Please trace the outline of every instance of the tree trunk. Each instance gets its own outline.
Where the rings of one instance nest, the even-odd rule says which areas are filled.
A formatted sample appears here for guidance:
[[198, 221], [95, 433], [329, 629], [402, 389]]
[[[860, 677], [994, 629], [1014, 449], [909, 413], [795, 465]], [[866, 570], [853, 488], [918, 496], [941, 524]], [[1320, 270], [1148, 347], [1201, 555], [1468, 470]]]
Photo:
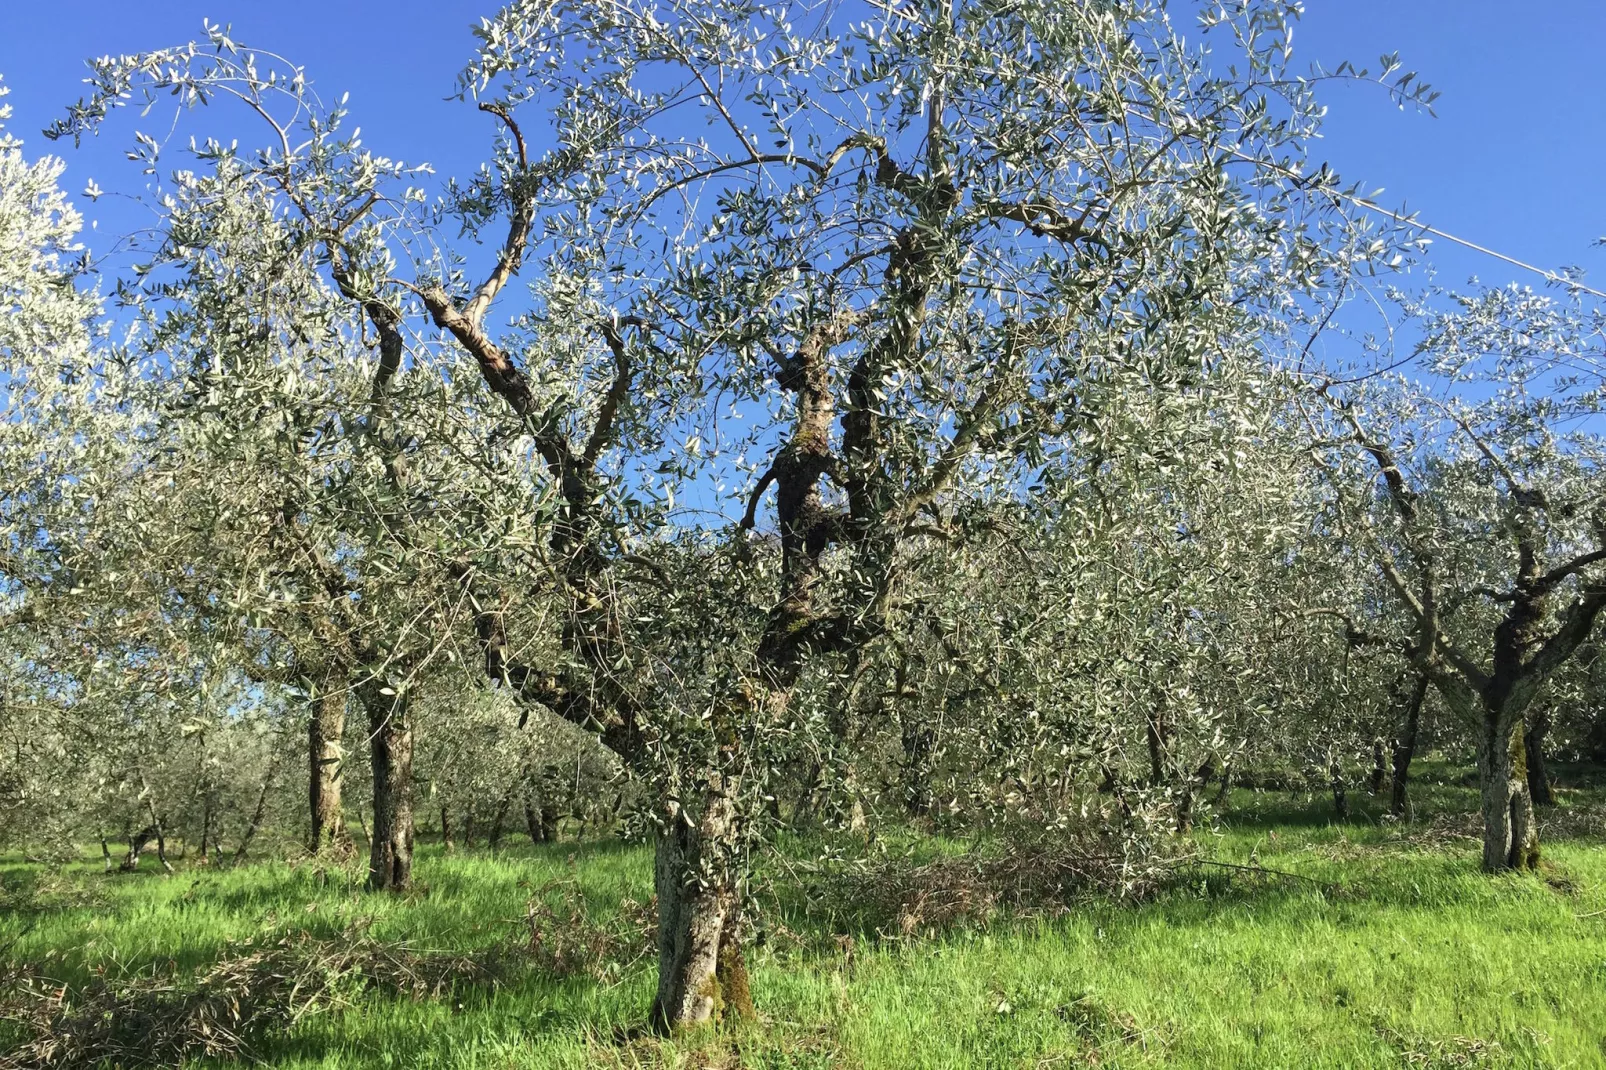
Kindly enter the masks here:
[[345, 689], [330, 681], [312, 703], [309, 719], [309, 788], [310, 822], [309, 848], [314, 854], [323, 849], [350, 850], [350, 841], [344, 825], [342, 801], [342, 740], [344, 732], [347, 696]]
[[1551, 716], [1548, 709], [1539, 709], [1529, 715], [1524, 740], [1524, 746], [1527, 762], [1527, 777], [1530, 795], [1535, 806], [1554, 806], [1556, 801], [1546, 762], [1544, 747], [1551, 725]]
[[1493, 712], [1488, 712], [1479, 742], [1478, 758], [1484, 827], [1483, 864], [1484, 871], [1527, 870], [1537, 868], [1540, 852], [1528, 782], [1521, 721], [1515, 724]]
[[129, 845], [124, 860], [119, 867], [122, 871], [133, 871], [137, 869], [146, 846], [155, 838], [155, 830], [154, 826], [147, 825], [138, 832], [129, 834], [127, 838]]
[[374, 812], [368, 884], [371, 889], [405, 890], [410, 882], [414, 834], [411, 793], [412, 744], [406, 696], [399, 693], [384, 695], [376, 686], [365, 699], [369, 720]]
[[[267, 798], [278, 769], [278, 758], [276, 753], [264, 776], [251, 820], [233, 857], [233, 861], [236, 865], [244, 861], [251, 843], [261, 827], [265, 818]], [[221, 857], [221, 847], [219, 853]]]
[[444, 850], [449, 853], [454, 850], [449, 812], [449, 807], [442, 805], [439, 812], [440, 816], [441, 837]]
[[510, 807], [512, 799], [511, 792], [505, 794], [499, 803], [491, 824], [488, 836], [488, 848], [493, 851], [497, 849], [503, 833], [506, 815]]
[[173, 873], [173, 868], [167, 857], [165, 846], [165, 833], [162, 821], [155, 806], [153, 797], [148, 784], [144, 780], [142, 774], [142, 784], [157, 846], [157, 857], [164, 870], [169, 873]]
[[1417, 745], [1420, 723], [1420, 715], [1430, 681], [1425, 673], [1419, 673], [1414, 686], [1407, 698], [1398, 732], [1395, 739], [1392, 756], [1392, 775], [1390, 813], [1397, 818], [1408, 821], [1413, 817], [1408, 795], [1409, 770]]
[[211, 793], [209, 789], [203, 788], [202, 795], [202, 805], [203, 811], [200, 838], [200, 862], [205, 865], [210, 861], [208, 842], [212, 832], [212, 805]]
[[523, 807], [527, 831], [533, 845], [540, 845], [548, 841], [548, 831], [546, 826], [543, 822], [541, 809], [537, 803], [533, 793], [527, 790], [523, 796]]
[[1165, 758], [1166, 744], [1164, 727], [1160, 719], [1161, 715], [1158, 708], [1150, 711], [1146, 719], [1146, 740], [1150, 763], [1149, 788], [1159, 787], [1165, 781]]
[[1328, 772], [1335, 814], [1341, 820], [1347, 820], [1350, 815], [1347, 799], [1347, 785], [1340, 759], [1335, 750], [1329, 753]]
[[656, 840], [655, 879], [658, 908], [657, 940], [659, 955], [658, 989], [650, 1016], [654, 1026], [666, 1032], [718, 1021], [725, 1017], [746, 1018], [754, 1014], [741, 942], [740, 897], [729, 859], [723, 856], [734, 838], [736, 817], [732, 801], [716, 790], [707, 794], [703, 816], [694, 826], [678, 808], [673, 806]]
[[1373, 765], [1368, 781], [1368, 791], [1370, 795], [1375, 796], [1381, 792], [1382, 786], [1387, 776], [1388, 770], [1385, 739], [1381, 736], [1375, 736], [1373, 742]]
[[1195, 800], [1207, 790], [1216, 768], [1215, 757], [1211, 755], [1206, 757], [1190, 778], [1180, 788], [1177, 797], [1175, 829], [1179, 833], [1186, 833], [1192, 830], [1194, 822]]

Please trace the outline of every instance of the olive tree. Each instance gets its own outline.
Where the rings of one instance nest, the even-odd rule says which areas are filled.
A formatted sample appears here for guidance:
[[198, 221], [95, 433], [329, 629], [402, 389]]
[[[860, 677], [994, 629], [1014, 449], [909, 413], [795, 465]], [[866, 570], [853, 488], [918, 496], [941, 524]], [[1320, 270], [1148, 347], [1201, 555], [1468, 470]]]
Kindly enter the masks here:
[[1418, 352], [1435, 383], [1347, 395], [1334, 388], [1327, 462], [1370, 465], [1377, 496], [1349, 496], [1349, 542], [1365, 551], [1410, 627], [1403, 650], [1430, 679], [1451, 711], [1474, 731], [1484, 822], [1483, 867], [1491, 871], [1534, 868], [1540, 855], [1528, 775], [1525, 721], [1544, 687], [1588, 642], [1606, 605], [1606, 501], [1600, 480], [1604, 446], [1594, 428], [1603, 398], [1598, 315], [1577, 302], [1512, 287], [1462, 295], [1442, 292], [1400, 299], [1410, 322], [1420, 329]]
[[[576, 5], [530, 0], [486, 20], [460, 87], [503, 131], [492, 165], [446, 194], [442, 215], [474, 238], [504, 220], [491, 264], [472, 274], [447, 231], [410, 212], [400, 170], [339, 137], [299, 72], [241, 52], [220, 30], [205, 45], [97, 63], [94, 89], [61, 129], [84, 130], [126, 99], [172, 89], [189, 104], [233, 93], [275, 131], [247, 168], [255, 188], [287, 205], [321, 268], [385, 343], [420, 309], [442, 333], [441, 359], [467, 359], [512, 418], [494, 437], [533, 459], [535, 476], [501, 454], [484, 464], [494, 509], [447, 514], [431, 547], [400, 537], [384, 543], [416, 561], [445, 556], [472, 610], [488, 676], [520, 697], [594, 730], [646, 784], [657, 825], [658, 1024], [673, 1028], [748, 1009], [741, 953], [743, 860], [760, 827], [770, 742], [793, 728], [799, 692], [844, 674], [918, 602], [929, 539], [964, 537], [958, 520], [977, 500], [1028, 493], [1037, 473], [1075, 458], [1105, 399], [1124, 391], [1172, 392], [1220, 363], [1256, 359], [1263, 339], [1336, 277], [1334, 265], [1387, 255], [1387, 244], [1332, 209], [1333, 176], [1304, 158], [1320, 112], [1310, 78], [1288, 72], [1290, 3], [1206, 7], [1186, 31], [1159, 2], [924, 5], [865, 14], [743, 2]], [[491, 318], [516, 272], [541, 258], [528, 310], [505, 332]], [[678, 537], [661, 526], [675, 499], [739, 489], [736, 509], [675, 513]], [[262, 102], [277, 93], [292, 104], [288, 120]]]

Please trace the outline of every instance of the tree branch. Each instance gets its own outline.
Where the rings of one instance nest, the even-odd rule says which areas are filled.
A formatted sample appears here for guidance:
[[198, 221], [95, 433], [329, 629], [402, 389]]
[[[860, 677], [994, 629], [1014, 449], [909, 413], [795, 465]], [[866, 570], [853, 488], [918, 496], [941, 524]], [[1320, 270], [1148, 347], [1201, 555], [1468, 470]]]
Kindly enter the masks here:
[[[462, 310], [462, 317], [475, 329], [479, 328], [494, 298], [521, 265], [534, 215], [534, 195], [515, 187], [507, 190], [511, 206], [509, 232], [499, 253], [496, 266]], [[509, 129], [518, 153], [521, 181], [529, 167], [526, 146], [522, 133], [508, 110], [500, 104], [481, 102], [480, 110], [496, 115]]]

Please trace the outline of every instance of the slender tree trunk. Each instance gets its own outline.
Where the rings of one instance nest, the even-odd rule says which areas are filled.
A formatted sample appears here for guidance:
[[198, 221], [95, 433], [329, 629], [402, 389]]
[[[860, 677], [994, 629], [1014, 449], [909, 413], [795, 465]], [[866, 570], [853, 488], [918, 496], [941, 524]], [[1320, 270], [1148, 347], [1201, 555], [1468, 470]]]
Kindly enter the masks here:
[[278, 758], [276, 753], [264, 776], [250, 822], [244, 833], [233, 858], [236, 865], [244, 861], [251, 843], [260, 829], [265, 817], [267, 797], [278, 770]]
[[1388, 773], [1387, 748], [1383, 736], [1375, 736], [1373, 742], [1373, 765], [1368, 781], [1368, 793], [1373, 796], [1380, 794], [1383, 784], [1387, 778]]
[[408, 717], [408, 699], [402, 694], [383, 695], [376, 685], [365, 698], [369, 721], [374, 813], [368, 882], [371, 889], [405, 890], [410, 882], [414, 835], [411, 794], [412, 739]]
[[157, 853], [158, 859], [164, 870], [169, 873], [173, 873], [173, 868], [167, 857], [165, 846], [165, 834], [163, 823], [154, 803], [154, 799], [148, 784], [144, 782], [142, 774], [142, 784], [153, 831], [157, 846]]
[[1477, 750], [1484, 826], [1483, 867], [1488, 872], [1537, 868], [1540, 853], [1528, 781], [1521, 721], [1514, 724], [1495, 711], [1487, 711]]
[[494, 815], [488, 836], [488, 846], [493, 852], [497, 849], [503, 833], [506, 815], [511, 806], [512, 792], [510, 791], [503, 796]]
[[114, 864], [104, 832], [99, 832], [99, 840], [102, 851], [105, 871], [109, 873], [114, 868]]
[[324, 849], [349, 850], [350, 844], [343, 817], [342, 794], [343, 739], [347, 698], [344, 682], [330, 679], [313, 702], [309, 718], [309, 790], [310, 820], [309, 849], [314, 853]]
[[527, 831], [533, 845], [540, 845], [548, 841], [548, 831], [542, 819], [542, 813], [533, 793], [527, 789], [523, 796], [523, 807]]
[[658, 988], [650, 1020], [661, 1030], [672, 1031], [734, 1017], [750, 1017], [754, 1014], [741, 942], [740, 896], [726, 850], [736, 834], [736, 812], [732, 801], [716, 789], [705, 794], [703, 815], [694, 825], [678, 807], [673, 805], [656, 840], [655, 879], [658, 907], [657, 941], [659, 954]]
[[200, 860], [203, 865], [210, 861], [208, 843], [212, 830], [212, 803], [210, 790], [202, 789], [203, 815], [200, 836]]
[[1150, 711], [1146, 721], [1146, 739], [1150, 763], [1149, 787], [1159, 787], [1165, 780], [1165, 756], [1166, 748], [1165, 733], [1160, 711], [1157, 707]]
[[449, 853], [454, 850], [449, 811], [448, 806], [442, 805], [439, 812], [440, 816], [441, 837], [444, 850]]
[[472, 806], [465, 807], [462, 842], [465, 849], [471, 849], [474, 843], [475, 829], [475, 813]]
[[1196, 799], [1207, 790], [1216, 768], [1215, 756], [1211, 755], [1206, 757], [1192, 775], [1180, 788], [1177, 798], [1175, 827], [1178, 833], [1187, 833], [1193, 829]]
[[1429, 677], [1424, 673], [1419, 673], [1411, 692], [1407, 696], [1399, 729], [1393, 746], [1390, 814], [1408, 822], [1413, 817], [1408, 795], [1409, 771], [1417, 746], [1421, 712], [1429, 684]]
[[1347, 786], [1340, 758], [1335, 749], [1329, 751], [1329, 759], [1328, 772], [1335, 814], [1340, 820], [1347, 820], [1350, 815], [1347, 799]]
[[1552, 783], [1549, 777], [1544, 748], [1552, 724], [1550, 711], [1546, 709], [1536, 709], [1528, 716], [1524, 742], [1527, 765], [1527, 777], [1530, 795], [1535, 806], [1553, 806], [1556, 802]]

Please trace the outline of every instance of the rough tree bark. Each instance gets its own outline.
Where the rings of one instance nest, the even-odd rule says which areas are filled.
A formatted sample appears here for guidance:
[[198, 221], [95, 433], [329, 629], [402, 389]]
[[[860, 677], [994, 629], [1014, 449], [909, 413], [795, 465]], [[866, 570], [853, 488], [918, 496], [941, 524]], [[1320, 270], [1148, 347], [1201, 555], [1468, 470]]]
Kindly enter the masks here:
[[1480, 734], [1477, 758], [1480, 777], [1484, 828], [1483, 869], [1492, 872], [1537, 868], [1540, 852], [1531, 796], [1529, 792], [1522, 726], [1520, 719], [1514, 726], [1509, 719], [1490, 716]]
[[658, 986], [650, 1017], [654, 1026], [664, 1032], [727, 1018], [752, 1017], [754, 1013], [741, 942], [741, 895], [726, 851], [736, 832], [735, 807], [715, 773], [705, 793], [701, 816], [695, 823], [676, 806], [670, 806], [655, 844], [655, 887], [658, 903], [657, 943], [659, 956]]
[[373, 819], [368, 885], [373, 890], [405, 890], [410, 884], [414, 834], [411, 793], [412, 738], [408, 715], [408, 701], [406, 695], [375, 683], [363, 689], [363, 702], [368, 714], [373, 787]]
[[312, 702], [308, 722], [309, 750], [309, 809], [310, 817], [309, 850], [314, 853], [327, 849], [350, 850], [350, 838], [345, 828], [342, 803], [343, 757], [342, 741], [345, 723], [347, 695], [343, 682], [327, 681]]
[[1530, 796], [1534, 806], [1554, 806], [1556, 801], [1545, 757], [1545, 745], [1552, 722], [1549, 708], [1540, 707], [1535, 709], [1527, 718], [1524, 745], [1527, 762], [1527, 777]]

